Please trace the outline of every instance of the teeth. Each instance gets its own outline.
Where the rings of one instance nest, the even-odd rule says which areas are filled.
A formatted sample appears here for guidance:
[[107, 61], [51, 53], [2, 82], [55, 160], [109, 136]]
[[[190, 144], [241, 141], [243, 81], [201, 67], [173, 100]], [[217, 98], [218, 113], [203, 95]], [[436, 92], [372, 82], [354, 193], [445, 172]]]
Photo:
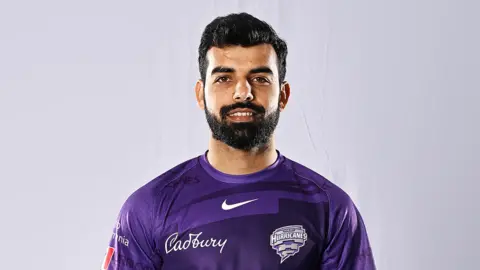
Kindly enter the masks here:
[[230, 115], [235, 116], [251, 116], [254, 114], [250, 112], [237, 112]]

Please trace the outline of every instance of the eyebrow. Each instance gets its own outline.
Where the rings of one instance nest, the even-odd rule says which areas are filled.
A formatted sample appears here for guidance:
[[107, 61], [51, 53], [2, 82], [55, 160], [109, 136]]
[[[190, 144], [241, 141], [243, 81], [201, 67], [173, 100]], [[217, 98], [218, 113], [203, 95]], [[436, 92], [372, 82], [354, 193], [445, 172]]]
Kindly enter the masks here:
[[[217, 67], [216, 67], [212, 70], [211, 75], [215, 74], [216, 73], [231, 73], [235, 72], [235, 69], [229, 67], [219, 66]], [[249, 71], [249, 74], [262, 73], [266, 73], [272, 75], [273, 75], [273, 72], [269, 67], [265, 66], [260, 66], [262, 67], [255, 68]]]

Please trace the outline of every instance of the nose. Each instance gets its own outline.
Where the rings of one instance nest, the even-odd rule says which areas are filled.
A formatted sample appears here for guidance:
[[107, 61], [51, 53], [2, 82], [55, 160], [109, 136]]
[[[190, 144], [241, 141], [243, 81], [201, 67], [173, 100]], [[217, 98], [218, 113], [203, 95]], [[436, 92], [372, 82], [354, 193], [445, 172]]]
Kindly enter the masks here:
[[235, 92], [233, 96], [233, 98], [235, 102], [239, 102], [252, 101], [254, 98], [252, 91], [251, 85], [247, 82], [240, 82], [236, 85], [235, 90]]

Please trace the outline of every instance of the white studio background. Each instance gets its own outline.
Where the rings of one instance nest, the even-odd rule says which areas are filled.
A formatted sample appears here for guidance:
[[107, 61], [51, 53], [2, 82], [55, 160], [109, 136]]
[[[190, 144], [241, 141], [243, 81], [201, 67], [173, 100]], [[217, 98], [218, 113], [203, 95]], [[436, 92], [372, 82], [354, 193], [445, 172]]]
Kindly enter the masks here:
[[121, 204], [134, 190], [176, 164], [200, 154], [206, 149], [209, 132], [203, 113], [196, 107], [193, 88], [198, 75], [196, 52], [202, 30], [214, 17], [240, 11], [247, 11], [270, 23], [287, 42], [289, 47], [287, 79], [292, 85], [291, 101], [282, 116], [277, 134], [278, 148], [287, 156], [319, 172], [346, 190], [361, 210], [369, 233], [379, 270], [478, 270], [480, 214], [478, 201], [474, 199], [480, 187], [480, 131], [479, 122], [480, 2], [474, 0], [332, 1], [225, 1], [116, 1], [2, 0], [0, 7], [0, 269], [85, 270], [100, 267]]

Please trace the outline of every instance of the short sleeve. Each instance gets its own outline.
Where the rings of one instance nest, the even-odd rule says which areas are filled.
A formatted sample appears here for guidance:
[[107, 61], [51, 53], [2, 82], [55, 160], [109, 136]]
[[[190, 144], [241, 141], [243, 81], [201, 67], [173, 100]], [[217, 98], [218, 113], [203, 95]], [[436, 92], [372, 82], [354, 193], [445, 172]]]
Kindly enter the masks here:
[[138, 192], [131, 195], [122, 206], [116, 221], [102, 265], [102, 270], [116, 270], [131, 269], [156, 270], [161, 268], [161, 258], [155, 251], [155, 242], [152, 235], [153, 221], [152, 203]]
[[323, 254], [321, 270], [374, 270], [376, 269], [369, 240], [364, 222], [357, 208], [349, 197], [345, 193], [340, 204], [331, 207], [330, 219], [330, 229], [328, 235], [328, 244]]

